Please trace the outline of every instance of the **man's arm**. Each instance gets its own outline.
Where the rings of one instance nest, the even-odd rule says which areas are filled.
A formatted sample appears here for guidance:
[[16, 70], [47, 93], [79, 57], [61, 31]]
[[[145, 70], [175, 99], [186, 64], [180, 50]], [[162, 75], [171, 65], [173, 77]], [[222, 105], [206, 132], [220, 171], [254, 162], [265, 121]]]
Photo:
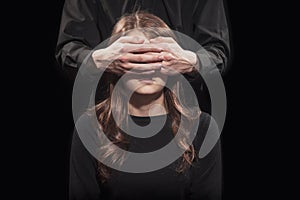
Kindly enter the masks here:
[[[194, 22], [193, 22], [195, 29], [194, 34], [194, 38], [201, 44], [203, 48], [196, 52], [200, 63], [200, 72], [206, 73], [218, 69], [222, 73], [226, 72], [230, 58], [230, 46], [229, 33], [226, 13], [223, 0], [198, 0], [196, 4], [195, 10], [193, 16]], [[205, 54], [204, 49], [206, 52]]]
[[95, 46], [101, 42], [100, 34], [98, 29], [96, 20], [97, 20], [98, 7], [95, 0], [65, 0], [61, 21], [61, 24], [58, 39], [56, 50], [56, 58], [58, 62], [64, 69], [70, 68], [78, 68], [81, 64], [85, 58], [91, 51]]

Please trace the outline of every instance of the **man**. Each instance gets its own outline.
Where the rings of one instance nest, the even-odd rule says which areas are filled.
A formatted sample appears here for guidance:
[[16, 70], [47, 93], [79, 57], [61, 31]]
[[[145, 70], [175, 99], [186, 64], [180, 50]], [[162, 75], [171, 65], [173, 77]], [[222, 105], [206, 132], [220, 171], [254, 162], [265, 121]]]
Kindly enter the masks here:
[[[193, 75], [196, 69], [203, 73], [211, 72], [217, 69], [223, 74], [228, 64], [230, 49], [228, 28], [223, 0], [189, 0], [185, 1], [181, 0], [66, 0], [64, 5], [57, 47], [56, 56], [58, 63], [67, 70], [77, 70], [87, 56], [92, 56], [96, 68], [101, 68], [101, 52], [93, 50], [96, 46], [109, 37], [115, 23], [123, 14], [132, 12], [138, 10], [144, 10], [158, 16], [168, 24], [171, 29], [184, 33], [198, 42], [207, 51], [206, 55], [201, 51], [194, 52], [186, 50], [186, 54], [176, 55], [174, 51], [167, 47], [171, 41], [174, 46], [176, 42], [172, 41], [167, 38], [161, 38], [151, 41], [160, 47], [160, 51], [168, 54], [163, 57], [152, 56], [145, 54], [138, 57], [127, 54], [126, 58], [122, 57], [121, 62], [117, 62], [107, 69], [113, 73], [124, 73], [132, 69], [141, 69], [137, 63], [141, 61], [154, 62], [160, 61], [165, 63], [161, 69], [170, 74], [175, 70], [187, 76]], [[205, 84], [199, 78], [191, 84], [199, 94], [200, 98], [208, 99], [205, 103], [203, 100], [200, 106], [205, 111], [210, 112], [210, 108], [208, 94], [205, 88]], [[135, 38], [131, 38], [123, 43], [135, 44], [139, 45], [144, 42]], [[188, 61], [186, 67], [178, 67], [181, 61]], [[207, 53], [213, 64], [206, 62]], [[144, 69], [148, 71], [152, 70], [148, 68]]]

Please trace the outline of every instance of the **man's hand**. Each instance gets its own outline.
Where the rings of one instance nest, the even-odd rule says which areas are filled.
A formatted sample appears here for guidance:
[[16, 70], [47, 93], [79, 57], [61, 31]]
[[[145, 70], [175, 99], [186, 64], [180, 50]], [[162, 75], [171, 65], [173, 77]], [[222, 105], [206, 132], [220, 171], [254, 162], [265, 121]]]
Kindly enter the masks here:
[[123, 36], [106, 48], [97, 50], [93, 52], [92, 57], [97, 67], [98, 68], [103, 69], [107, 66], [107, 71], [118, 74], [129, 73], [139, 73], [146, 74], [153, 73], [157, 70], [161, 68], [162, 62], [161, 54], [148, 54], [144, 52], [160, 52], [163, 50], [155, 44], [144, 44], [144, 39], [139, 37], [131, 36]]
[[182, 74], [191, 72], [196, 69], [195, 68], [199, 69], [199, 64], [197, 60], [197, 57], [195, 53], [191, 51], [182, 49], [180, 46], [173, 38], [169, 37], [156, 37], [158, 38], [151, 39], [150, 42], [151, 44], [155, 44], [157, 48], [162, 49], [162, 51], [159, 58], [163, 59], [162, 60], [162, 65], [161, 72], [165, 74], [172, 75], [174, 75], [180, 73]]

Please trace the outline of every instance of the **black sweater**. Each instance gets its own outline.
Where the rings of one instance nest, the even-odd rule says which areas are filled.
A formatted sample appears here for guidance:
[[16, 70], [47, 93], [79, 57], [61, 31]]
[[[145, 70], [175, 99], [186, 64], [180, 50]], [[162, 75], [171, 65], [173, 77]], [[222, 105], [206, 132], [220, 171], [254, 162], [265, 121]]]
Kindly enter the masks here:
[[[100, 181], [97, 170], [97, 161], [87, 150], [78, 136], [77, 130], [74, 134], [72, 144], [70, 164], [70, 200], [128, 200], [145, 200], [170, 199], [174, 200], [178, 199], [182, 200], [191, 199], [212, 200], [221, 199], [222, 182], [221, 157], [220, 141], [218, 141], [211, 151], [203, 158], [198, 158], [198, 153], [206, 134], [211, 120], [214, 127], [215, 123], [208, 114], [201, 112], [198, 131], [193, 143], [196, 153], [192, 166], [183, 173], [179, 173], [175, 171], [181, 159], [181, 157], [169, 165], [156, 171], [144, 173], [130, 173], [113, 170], [109, 179], [104, 184]], [[169, 142], [174, 137], [171, 131], [170, 121], [167, 117], [167, 122], [160, 132], [153, 136], [148, 138], [140, 138], [129, 136], [130, 147], [128, 151], [137, 152], [147, 152], [156, 150], [161, 148]], [[141, 126], [147, 125], [149, 121], [149, 117], [141, 117], [131, 116], [134, 122]], [[90, 117], [86, 115], [80, 118], [81, 124], [88, 124]], [[155, 116], [156, 120], [164, 116]], [[83, 132], [85, 126], [83, 125]]]

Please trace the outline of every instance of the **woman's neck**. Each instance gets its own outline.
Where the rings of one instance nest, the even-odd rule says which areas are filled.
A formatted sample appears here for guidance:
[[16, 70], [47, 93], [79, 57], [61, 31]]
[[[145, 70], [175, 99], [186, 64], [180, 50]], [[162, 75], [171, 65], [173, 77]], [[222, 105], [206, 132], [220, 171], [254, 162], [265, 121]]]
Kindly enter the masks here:
[[166, 111], [164, 103], [164, 94], [162, 90], [161, 92], [153, 94], [141, 94], [133, 93], [129, 101], [128, 107], [130, 116], [131, 115], [138, 116], [154, 116], [159, 115], [166, 114]]

